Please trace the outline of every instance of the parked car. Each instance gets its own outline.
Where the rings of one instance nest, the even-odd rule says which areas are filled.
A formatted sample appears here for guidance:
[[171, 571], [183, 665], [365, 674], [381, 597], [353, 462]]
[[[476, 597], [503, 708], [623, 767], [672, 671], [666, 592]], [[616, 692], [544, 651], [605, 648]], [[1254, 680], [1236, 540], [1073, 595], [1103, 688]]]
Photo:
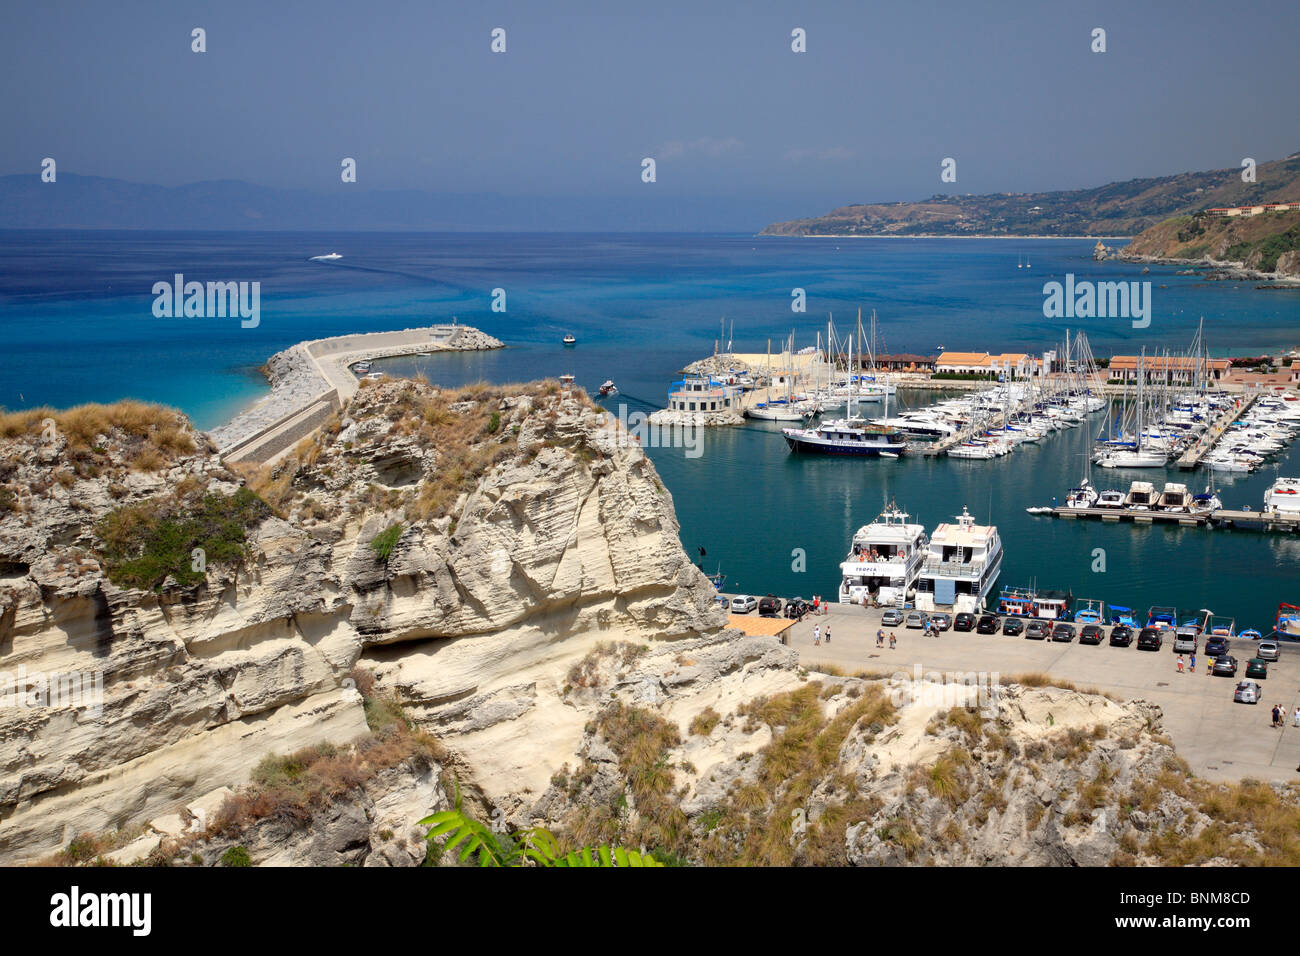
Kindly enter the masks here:
[[1207, 656], [1212, 658], [1220, 656], [1229, 652], [1229, 640], [1224, 637], [1218, 636], [1209, 638], [1205, 645], [1204, 651]]
[[998, 616], [991, 614], [984, 614], [978, 620], [976, 626], [977, 633], [984, 634], [995, 634], [999, 631], [1000, 622]]
[[1156, 627], [1144, 627], [1139, 634], [1136, 647], [1140, 650], [1146, 650], [1157, 651], [1161, 649], [1163, 642], [1163, 629]]
[[924, 628], [929, 620], [929, 616], [926, 612], [914, 610], [908, 613], [905, 620], [905, 627], [909, 629], [917, 629]]
[[1229, 655], [1225, 655], [1216, 659], [1213, 665], [1212, 672], [1215, 676], [1226, 676], [1235, 677], [1238, 669], [1238, 663], [1236, 659]]
[[1195, 654], [1198, 648], [1198, 641], [1199, 629], [1185, 625], [1176, 629], [1173, 648], [1174, 652], [1180, 654]]
[[1120, 624], [1114, 626], [1110, 633], [1109, 642], [1111, 646], [1127, 647], [1131, 645], [1133, 640], [1133, 629], [1127, 625]]
[[758, 601], [754, 596], [748, 595], [737, 595], [732, 598], [730, 609], [733, 613], [745, 614], [754, 611], [758, 606]]
[[1251, 678], [1267, 678], [1268, 674], [1268, 661], [1258, 657], [1255, 657], [1248, 660], [1246, 668], [1246, 677]]
[[1255, 681], [1249, 680], [1242, 680], [1237, 685], [1234, 694], [1234, 702], [1253, 704], [1258, 704], [1261, 696], [1261, 690], [1259, 686]]
[[975, 626], [975, 619], [973, 615], [964, 612], [956, 615], [953, 622], [953, 630], [967, 632], [972, 630]]
[[1002, 634], [1010, 636], [1017, 636], [1024, 632], [1025, 626], [1023, 619], [1015, 617], [1008, 617], [1002, 620]]
[[940, 631], [945, 631], [951, 628], [952, 624], [952, 619], [948, 614], [940, 612], [932, 614], [929, 619], [932, 624]]
[[883, 626], [901, 626], [904, 622], [904, 612], [896, 608], [889, 608], [884, 611], [881, 622]]
[[784, 608], [784, 616], [791, 619], [800, 618], [810, 611], [811, 608], [808, 602], [799, 597], [795, 597], [786, 602]]
[[1256, 656], [1266, 661], [1275, 662], [1279, 660], [1280, 654], [1280, 647], [1277, 641], [1273, 640], [1262, 640], [1257, 644]]
[[1080, 632], [1079, 639], [1079, 644], [1100, 645], [1105, 637], [1104, 632], [1101, 626], [1094, 624], [1089, 624], [1083, 626]]
[[1026, 639], [1043, 640], [1049, 635], [1050, 629], [1050, 623], [1046, 621], [1038, 619], [1034, 619], [1029, 621], [1025, 628], [1024, 635]]
[[782, 609], [783, 603], [781, 599], [772, 595], [768, 595], [758, 601], [758, 610], [760, 615], [766, 617], [777, 617]]
[[1051, 640], [1055, 642], [1061, 642], [1068, 643], [1073, 641], [1076, 635], [1075, 627], [1071, 624], [1062, 622], [1054, 625], [1051, 632]]

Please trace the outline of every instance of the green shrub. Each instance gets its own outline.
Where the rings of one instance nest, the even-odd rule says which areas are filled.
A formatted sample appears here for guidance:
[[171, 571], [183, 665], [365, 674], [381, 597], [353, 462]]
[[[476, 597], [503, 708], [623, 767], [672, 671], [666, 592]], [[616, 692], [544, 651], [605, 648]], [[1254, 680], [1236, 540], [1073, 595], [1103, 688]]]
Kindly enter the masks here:
[[228, 867], [248, 867], [253, 864], [247, 850], [242, 846], [233, 846], [228, 849], [222, 854], [221, 861], [222, 865]]
[[380, 560], [387, 562], [390, 558], [395, 549], [396, 545], [404, 530], [402, 523], [395, 523], [373, 538], [370, 542], [370, 546]]

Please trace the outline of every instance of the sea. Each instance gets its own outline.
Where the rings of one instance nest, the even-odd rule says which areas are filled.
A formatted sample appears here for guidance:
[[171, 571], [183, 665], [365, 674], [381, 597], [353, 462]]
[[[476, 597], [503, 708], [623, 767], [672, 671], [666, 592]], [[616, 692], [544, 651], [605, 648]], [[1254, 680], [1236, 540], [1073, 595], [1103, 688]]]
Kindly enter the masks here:
[[[1255, 355], [1300, 344], [1300, 293], [1259, 289], [1251, 282], [1210, 281], [1167, 267], [1092, 260], [1094, 239], [797, 239], [698, 234], [256, 233], [13, 231], [0, 231], [0, 406], [13, 409], [137, 398], [177, 406], [203, 428], [218, 426], [268, 391], [260, 368], [271, 354], [304, 339], [456, 321], [476, 326], [508, 343], [502, 351], [409, 357], [375, 364], [392, 374], [423, 374], [436, 383], [507, 382], [571, 373], [590, 391], [609, 378], [621, 389], [608, 408], [647, 412], [660, 407], [683, 366], [723, 345], [739, 352], [777, 351], [792, 333], [797, 347], [811, 346], [830, 318], [842, 334], [875, 309], [882, 352], [976, 351], [1041, 353], [1082, 327], [1097, 356], [1187, 349], [1202, 318], [1208, 347], [1216, 355]], [[1106, 416], [1099, 414], [1085, 427], [1063, 431], [992, 462], [921, 458], [848, 460], [791, 455], [775, 426], [760, 423], [706, 431], [696, 457], [680, 446], [647, 449], [675, 502], [684, 549], [709, 572], [726, 575], [726, 590], [789, 596], [833, 595], [852, 533], [893, 500], [930, 529], [967, 509], [980, 522], [997, 524], [1006, 550], [1000, 586], [1039, 586], [1138, 609], [1171, 604], [1189, 613], [1205, 608], [1267, 633], [1279, 602], [1300, 604], [1300, 537], [1266, 533], [1060, 520], [1026, 514], [1026, 507], [1054, 504], [1088, 472], [1088, 448]], [[1045, 282], [1075, 280], [1150, 282], [1151, 321], [1144, 329], [1127, 319], [1048, 319], [1043, 312]], [[260, 282], [260, 319], [253, 329], [236, 318], [155, 318], [153, 286], [183, 280]], [[1260, 507], [1264, 490], [1278, 474], [1300, 476], [1300, 450], [1294, 447], [1252, 476], [1219, 476], [1216, 487], [1227, 508]], [[1203, 490], [1207, 473], [1096, 471], [1091, 478], [1101, 488], [1163, 478]], [[929, 404], [935, 393], [904, 392], [903, 406]]]

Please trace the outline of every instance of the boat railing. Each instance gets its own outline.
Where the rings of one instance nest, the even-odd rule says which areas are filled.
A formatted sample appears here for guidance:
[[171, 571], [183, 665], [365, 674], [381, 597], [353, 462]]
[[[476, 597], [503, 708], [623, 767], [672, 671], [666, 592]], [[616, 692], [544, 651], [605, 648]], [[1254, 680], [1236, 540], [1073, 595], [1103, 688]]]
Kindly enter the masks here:
[[958, 562], [929, 559], [925, 562], [924, 571], [928, 573], [936, 573], [948, 576], [977, 576], [983, 572], [984, 562]]

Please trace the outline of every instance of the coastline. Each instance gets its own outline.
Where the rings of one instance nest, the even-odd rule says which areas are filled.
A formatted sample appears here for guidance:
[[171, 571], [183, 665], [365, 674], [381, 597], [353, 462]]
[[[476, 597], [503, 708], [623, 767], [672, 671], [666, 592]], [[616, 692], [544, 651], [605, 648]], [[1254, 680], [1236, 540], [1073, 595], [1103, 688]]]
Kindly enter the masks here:
[[754, 235], [758, 238], [861, 239], [895, 239], [900, 240], [923, 239], [988, 239], [1011, 240], [1096, 240], [1129, 241], [1136, 237], [1130, 236], [1074, 235], [1065, 236], [1053, 235], [1036, 235], [940, 234], [910, 234], [906, 235], [894, 234], [812, 234], [790, 235], [760, 233]]

